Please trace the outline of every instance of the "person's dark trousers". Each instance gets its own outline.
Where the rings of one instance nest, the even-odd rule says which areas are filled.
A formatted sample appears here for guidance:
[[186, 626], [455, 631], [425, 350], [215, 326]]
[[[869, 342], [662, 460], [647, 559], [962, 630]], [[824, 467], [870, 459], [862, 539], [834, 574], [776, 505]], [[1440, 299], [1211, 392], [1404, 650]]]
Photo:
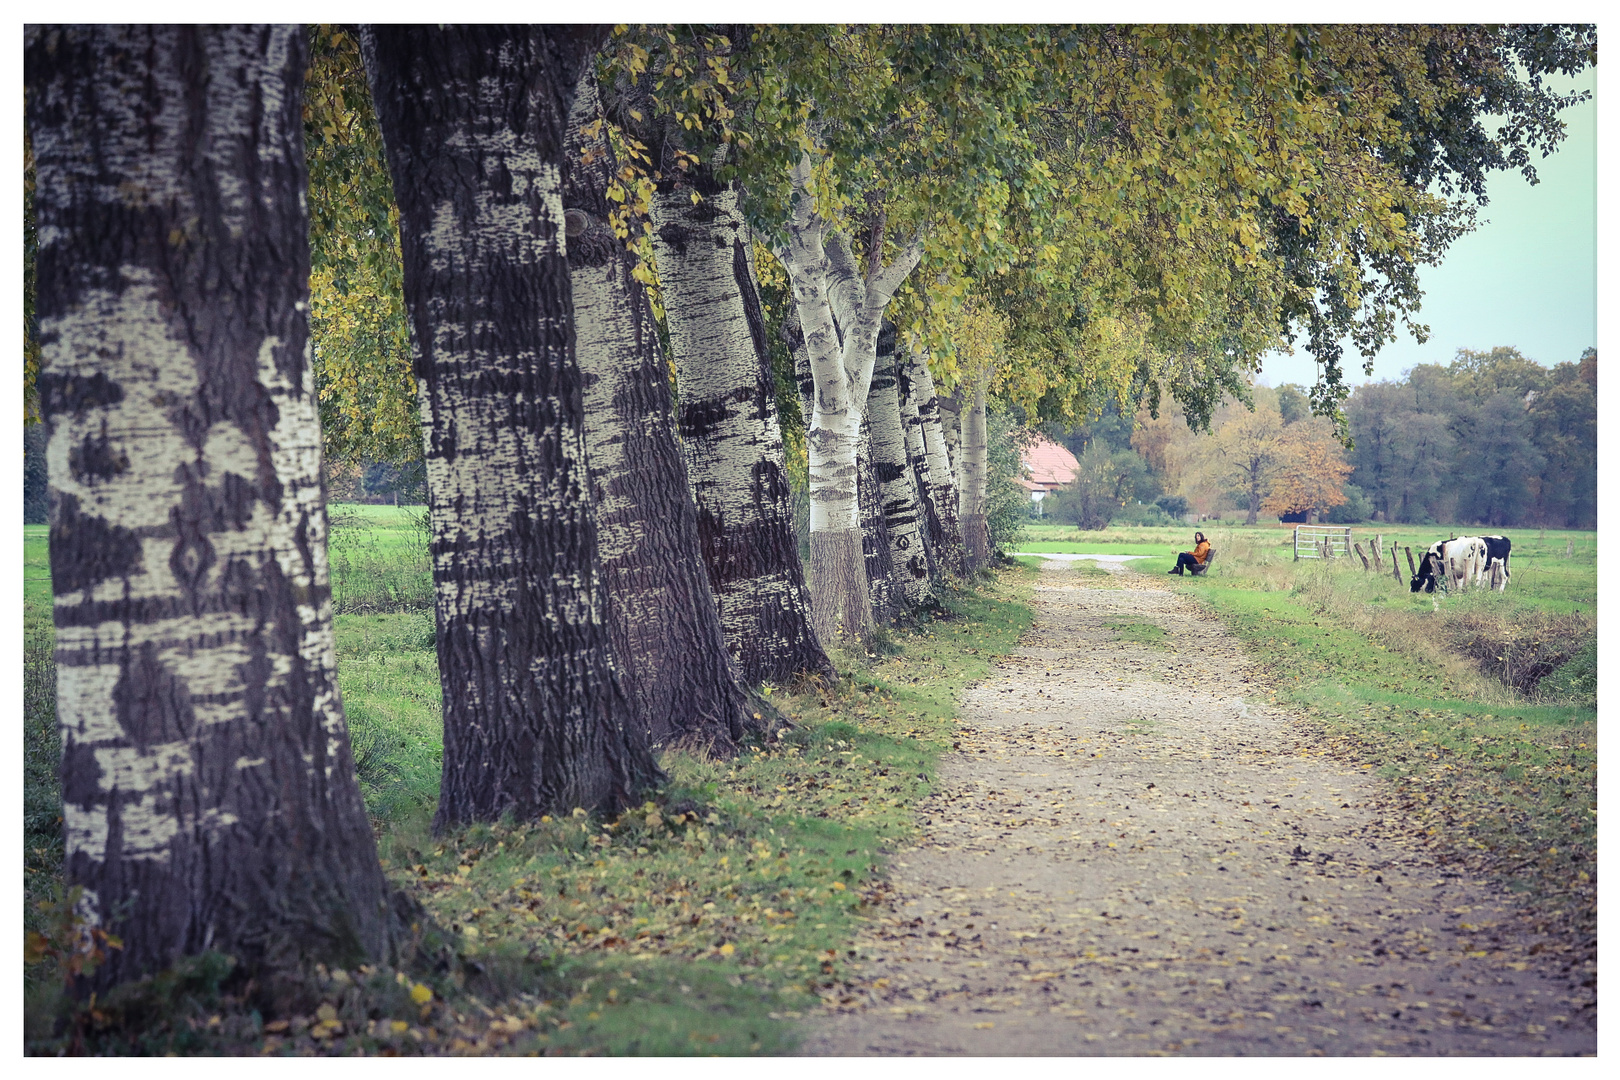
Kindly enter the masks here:
[[1178, 559], [1176, 567], [1168, 572], [1180, 575], [1184, 574], [1184, 568], [1189, 568], [1198, 566], [1199, 564], [1193, 555], [1188, 552], [1182, 552], [1178, 554]]

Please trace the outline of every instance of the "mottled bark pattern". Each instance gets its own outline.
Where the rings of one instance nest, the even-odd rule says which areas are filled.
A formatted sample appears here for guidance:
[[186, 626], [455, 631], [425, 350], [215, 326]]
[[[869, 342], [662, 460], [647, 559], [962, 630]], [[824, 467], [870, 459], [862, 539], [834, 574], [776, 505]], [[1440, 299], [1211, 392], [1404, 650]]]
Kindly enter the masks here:
[[917, 431], [921, 440], [922, 456], [915, 459], [920, 491], [929, 511], [931, 549], [938, 566], [947, 573], [960, 577], [965, 574], [965, 556], [959, 520], [960, 498], [942, 417], [941, 401], [930, 373], [926, 354], [908, 354], [905, 358], [904, 370], [909, 373], [912, 392], [908, 399], [915, 402]]
[[991, 554], [987, 520], [987, 428], [985, 395], [989, 372], [983, 372], [975, 380], [971, 403], [962, 417], [962, 485], [963, 501], [962, 523], [964, 542], [969, 572], [975, 572], [989, 565]]
[[703, 566], [696, 514], [676, 433], [673, 394], [645, 289], [631, 274], [633, 259], [607, 223], [607, 189], [618, 169], [607, 142], [594, 69], [586, 66], [570, 118], [563, 192], [571, 232], [567, 244], [577, 330], [576, 354], [584, 379], [585, 427], [600, 558], [616, 655], [640, 725], [653, 745], [683, 745], [729, 755], [751, 722], [751, 711], [726, 647], [707, 571]]
[[603, 33], [586, 28], [377, 26], [362, 28], [361, 42], [400, 209], [404, 278], [425, 440], [445, 735], [438, 829], [510, 813], [522, 819], [582, 807], [610, 811], [627, 805], [658, 774], [615, 674], [605, 600], [597, 567], [597, 529], [588, 486], [581, 376], [574, 355], [574, 317], [564, 246], [561, 174], [568, 115], [578, 79]]
[[690, 187], [674, 186], [653, 195], [654, 245], [661, 291], [679, 383], [680, 432], [698, 517], [704, 560], [718, 606], [726, 641], [743, 679], [750, 684], [787, 682], [804, 673], [836, 677], [810, 621], [810, 601], [793, 526], [791, 498], [761, 309], [748, 269], [747, 234], [734, 189], [709, 190], [694, 204]]
[[920, 538], [930, 583], [942, 580], [943, 572], [936, 549], [940, 542], [943, 531], [929, 495], [929, 467], [917, 398], [917, 387], [912, 376], [910, 355], [902, 348], [897, 353], [895, 369], [900, 426], [903, 433], [907, 472], [916, 499]]
[[911, 608], [924, 604], [930, 596], [930, 575], [916, 482], [907, 450], [900, 404], [896, 333], [892, 323], [885, 322], [878, 338], [873, 376], [867, 396], [866, 421], [870, 436], [870, 453], [890, 555], [889, 580], [894, 602]]
[[875, 623], [885, 625], [892, 623], [903, 608], [903, 599], [895, 585], [892, 543], [882, 507], [882, 487], [873, 466], [872, 440], [869, 425], [862, 424], [856, 459], [860, 531], [862, 540], [863, 567], [872, 617]]
[[82, 991], [145, 975], [210, 947], [233, 954], [272, 987], [277, 969], [315, 960], [344, 964], [391, 958], [401, 937], [356, 780], [335, 671], [318, 416], [307, 342], [308, 259], [301, 90], [307, 50], [299, 27], [128, 27], [29, 28], [25, 41], [27, 117], [38, 170], [38, 314], [46, 364], [38, 382], [47, 430], [67, 884], [83, 887], [80, 916], [124, 940]]

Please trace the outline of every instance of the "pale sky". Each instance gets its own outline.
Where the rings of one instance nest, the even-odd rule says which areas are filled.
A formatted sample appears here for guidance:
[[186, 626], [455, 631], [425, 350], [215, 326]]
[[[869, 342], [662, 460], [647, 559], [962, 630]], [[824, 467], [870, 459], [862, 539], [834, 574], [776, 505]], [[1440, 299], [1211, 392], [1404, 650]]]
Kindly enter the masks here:
[[[1405, 332], [1378, 353], [1372, 381], [1396, 379], [1417, 363], [1449, 363], [1459, 347], [1485, 351], [1497, 346], [1516, 346], [1523, 355], [1548, 367], [1563, 361], [1577, 361], [1585, 347], [1596, 346], [1596, 94], [1592, 100], [1562, 112], [1567, 137], [1553, 156], [1535, 162], [1540, 182], [1532, 188], [1517, 171], [1494, 172], [1488, 181], [1489, 204], [1481, 210], [1482, 225], [1453, 244], [1440, 266], [1420, 269], [1424, 299], [1416, 320], [1431, 327], [1428, 343], [1420, 345]], [[1315, 379], [1315, 363], [1298, 343], [1293, 356], [1269, 354], [1258, 381], [1273, 386], [1288, 382], [1310, 385]], [[1361, 372], [1359, 356], [1348, 346], [1343, 364], [1347, 381], [1353, 385], [1369, 381]], [[1555, 86], [1595, 90], [1595, 72], [1589, 68], [1577, 79], [1559, 79]]]

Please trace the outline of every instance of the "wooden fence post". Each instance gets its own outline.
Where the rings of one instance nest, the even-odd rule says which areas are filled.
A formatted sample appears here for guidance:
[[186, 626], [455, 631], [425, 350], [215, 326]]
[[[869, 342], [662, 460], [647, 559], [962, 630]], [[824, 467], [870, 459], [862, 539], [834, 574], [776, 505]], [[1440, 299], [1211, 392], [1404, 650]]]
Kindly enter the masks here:
[[1405, 549], [1405, 555], [1410, 571], [1411, 577], [1415, 578], [1417, 576], [1411, 546], [1407, 545]]
[[1371, 568], [1371, 564], [1366, 554], [1364, 553], [1360, 542], [1355, 542], [1354, 547], [1355, 553], [1358, 555], [1363, 563], [1365, 572], [1370, 572]]
[[1573, 538], [1569, 538], [1566, 547], [1566, 558], [1572, 557], [1573, 553]]
[[1394, 545], [1394, 550], [1390, 556], [1390, 560], [1393, 576], [1398, 586], [1404, 582], [1399, 571], [1399, 549], [1400, 545], [1398, 543]]
[[1382, 555], [1383, 539], [1381, 535], [1375, 535], [1370, 545], [1374, 570], [1381, 575], [1382, 571]]
[[1299, 561], [1299, 531], [1297, 525], [1293, 532], [1293, 549], [1294, 561]]

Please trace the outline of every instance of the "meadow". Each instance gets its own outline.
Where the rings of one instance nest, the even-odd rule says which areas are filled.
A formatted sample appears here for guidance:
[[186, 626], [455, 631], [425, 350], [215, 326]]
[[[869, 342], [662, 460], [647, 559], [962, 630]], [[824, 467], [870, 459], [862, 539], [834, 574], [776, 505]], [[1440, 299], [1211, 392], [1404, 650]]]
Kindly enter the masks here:
[[[334, 506], [331, 548], [339, 674], [361, 781], [388, 874], [423, 905], [441, 961], [431, 969], [321, 973], [320, 1010], [270, 1024], [232, 996], [226, 960], [209, 957], [86, 1018], [57, 995], [58, 973], [48, 958], [24, 966], [29, 1046], [40, 1053], [69, 1046], [115, 1052], [764, 1054], [792, 1052], [799, 1018], [839, 999], [858, 921], [881, 894], [885, 857], [915, 829], [911, 809], [951, 742], [958, 693], [1012, 649], [1030, 622], [1031, 571], [1014, 566], [956, 593], [922, 621], [884, 634], [869, 654], [838, 654], [839, 684], [766, 688], [790, 728], [727, 763], [665, 754], [670, 783], [644, 805], [610, 820], [584, 813], [432, 834], [441, 756], [440, 703], [425, 530], [419, 509]], [[1530, 916], [1584, 948], [1595, 940], [1595, 535], [1514, 530], [1514, 578], [1506, 594], [1413, 595], [1389, 574], [1364, 573], [1358, 559], [1295, 563], [1286, 528], [1204, 526], [1219, 555], [1208, 576], [1167, 581], [1212, 608], [1246, 641], [1269, 673], [1261, 693], [1296, 714], [1315, 748], [1375, 769], [1389, 781], [1392, 801], [1445, 856], [1522, 894]], [[45, 530], [25, 527], [25, 927], [47, 942], [65, 926]], [[1132, 569], [1162, 576], [1193, 529], [1123, 528], [1090, 533], [1033, 522], [1018, 550], [1146, 554]], [[1422, 548], [1447, 529], [1388, 529], [1385, 540]], [[1154, 645], [1153, 627], [1121, 618], [1120, 636]]]

